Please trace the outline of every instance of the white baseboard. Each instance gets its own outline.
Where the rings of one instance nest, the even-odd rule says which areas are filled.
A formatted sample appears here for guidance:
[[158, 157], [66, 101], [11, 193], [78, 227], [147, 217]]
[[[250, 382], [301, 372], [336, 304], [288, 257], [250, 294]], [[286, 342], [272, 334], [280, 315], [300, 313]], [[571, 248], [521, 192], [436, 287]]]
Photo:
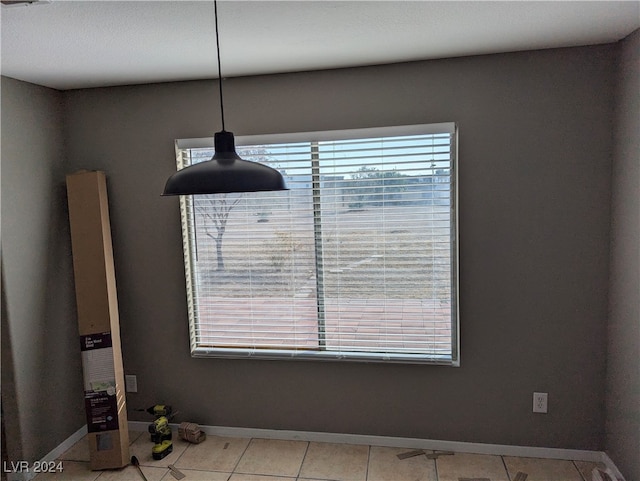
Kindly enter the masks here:
[[[201, 430], [210, 435], [234, 437], [308, 441], [334, 443], [354, 444], [434, 450], [444, 450], [467, 453], [510, 456], [597, 462], [602, 461], [604, 452], [596, 451], [520, 446], [474, 443], [410, 438], [334, 433], [279, 430], [213, 426], [201, 426]], [[129, 421], [130, 430], [147, 431], [149, 423]], [[177, 428], [178, 424], [170, 425]]]
[[[88, 431], [86, 425], [84, 425], [41, 459], [38, 464], [41, 464], [54, 461], [58, 458], [86, 435]], [[23, 471], [19, 472], [7, 472], [7, 481], [30, 481], [38, 474], [30, 471]]]

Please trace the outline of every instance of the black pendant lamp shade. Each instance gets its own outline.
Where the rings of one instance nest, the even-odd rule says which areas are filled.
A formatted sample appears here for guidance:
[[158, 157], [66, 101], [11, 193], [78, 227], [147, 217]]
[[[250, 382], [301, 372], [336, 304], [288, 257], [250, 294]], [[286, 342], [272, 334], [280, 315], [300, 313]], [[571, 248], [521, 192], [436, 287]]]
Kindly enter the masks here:
[[219, 41], [217, 15], [217, 2], [214, 0], [215, 33], [216, 37], [220, 103], [222, 126], [222, 131], [215, 133], [214, 140], [215, 152], [211, 160], [185, 167], [171, 176], [167, 181], [162, 196], [173, 195], [206, 194], [287, 190], [283, 177], [277, 170], [262, 164], [241, 159], [236, 152], [233, 134], [225, 130]]
[[215, 133], [214, 140], [215, 152], [211, 160], [185, 167], [174, 174], [167, 180], [163, 195], [213, 194], [218, 193], [247, 192], [287, 190], [283, 177], [277, 170], [262, 164], [241, 159], [236, 152], [233, 133], [224, 131]]

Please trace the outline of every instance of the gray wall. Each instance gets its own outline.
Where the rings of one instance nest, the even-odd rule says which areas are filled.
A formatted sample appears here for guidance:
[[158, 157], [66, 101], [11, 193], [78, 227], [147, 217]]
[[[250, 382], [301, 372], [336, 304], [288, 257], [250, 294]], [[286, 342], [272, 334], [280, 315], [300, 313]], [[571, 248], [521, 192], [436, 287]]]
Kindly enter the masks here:
[[[208, 136], [220, 129], [216, 83], [204, 81], [70, 91], [64, 93], [68, 118], [68, 170], [84, 168], [105, 170], [108, 176], [125, 367], [125, 372], [138, 375], [139, 393], [128, 397], [130, 410], [165, 401], [180, 409], [181, 418], [204, 424], [416, 437], [436, 439], [600, 450], [604, 448], [605, 363], [609, 248], [609, 210], [616, 45], [418, 62], [384, 66], [225, 80], [226, 124], [236, 135], [355, 128], [452, 121], [459, 124], [461, 272], [461, 367], [240, 360], [191, 359], [189, 350], [178, 199], [159, 197], [166, 179], [175, 169], [173, 139]], [[549, 392], [549, 415], [531, 413], [532, 391]], [[130, 419], [149, 420], [143, 413], [130, 412]]]
[[57, 91], [3, 77], [1, 82], [2, 144], [2, 282], [2, 397], [7, 433], [8, 452], [12, 461], [40, 459], [84, 424], [80, 354], [73, 290], [73, 279], [64, 178], [64, 163], [63, 94]]
[[640, 217], [640, 29], [623, 41], [620, 54], [615, 119], [615, 137], [613, 169], [610, 304], [608, 336], [606, 450], [628, 480], [640, 479]]

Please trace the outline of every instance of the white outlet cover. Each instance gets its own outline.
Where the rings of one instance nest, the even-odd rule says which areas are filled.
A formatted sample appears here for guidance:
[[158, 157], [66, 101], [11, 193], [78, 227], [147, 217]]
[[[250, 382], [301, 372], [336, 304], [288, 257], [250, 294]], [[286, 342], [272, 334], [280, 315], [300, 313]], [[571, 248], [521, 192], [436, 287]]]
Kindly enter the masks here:
[[533, 392], [533, 413], [548, 413], [548, 393]]
[[127, 392], [137, 392], [137, 376], [133, 375], [126, 375], [125, 378], [125, 387]]

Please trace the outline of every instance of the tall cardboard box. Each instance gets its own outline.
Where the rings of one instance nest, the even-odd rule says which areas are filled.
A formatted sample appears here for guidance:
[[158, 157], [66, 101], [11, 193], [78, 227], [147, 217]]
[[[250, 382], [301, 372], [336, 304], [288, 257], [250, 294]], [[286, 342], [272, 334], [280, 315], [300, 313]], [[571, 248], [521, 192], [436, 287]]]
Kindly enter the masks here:
[[79, 332], [82, 356], [85, 405], [90, 453], [90, 465], [93, 470], [120, 468], [130, 463], [129, 440], [126, 407], [117, 297], [105, 173], [97, 171], [83, 171], [67, 176], [67, 189]]

